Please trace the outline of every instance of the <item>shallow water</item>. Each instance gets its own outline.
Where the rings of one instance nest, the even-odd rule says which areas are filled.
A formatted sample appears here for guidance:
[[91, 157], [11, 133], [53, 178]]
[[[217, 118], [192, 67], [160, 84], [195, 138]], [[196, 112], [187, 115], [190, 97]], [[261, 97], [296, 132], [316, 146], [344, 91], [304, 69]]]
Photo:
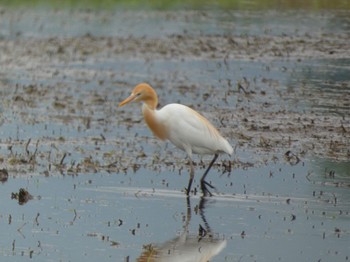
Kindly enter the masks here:
[[[1, 57], [0, 90], [2, 96], [0, 160], [9, 173], [8, 180], [1, 185], [0, 254], [9, 261], [16, 261], [21, 257], [45, 261], [74, 261], [83, 259], [87, 261], [137, 261], [152, 253], [165, 257], [166, 261], [184, 261], [185, 256], [191, 257], [191, 261], [205, 252], [218, 253], [210, 261], [349, 261], [350, 225], [349, 104], [349, 16], [347, 11], [299, 12], [293, 11], [205, 12], [139, 11], [125, 12], [48, 10], [36, 9], [22, 10], [6, 9], [1, 13], [0, 44], [5, 51]], [[234, 157], [221, 156], [207, 178], [216, 187], [215, 196], [202, 200], [199, 193], [193, 194], [188, 203], [184, 194], [184, 188], [188, 181], [188, 166], [183, 153], [168, 144], [155, 140], [143, 123], [138, 104], [117, 110], [117, 104], [128, 95], [134, 84], [148, 81], [157, 88], [161, 105], [176, 101], [192, 106], [210, 119], [235, 147]], [[22, 205], [10, 197], [24, 187], [34, 198]], [[211, 158], [196, 158], [197, 179]], [[198, 180], [193, 183], [198, 191]]]
[[[101, 173], [73, 176], [52, 176], [48, 177], [27, 175], [9, 179], [2, 187], [2, 217], [0, 225], [3, 235], [1, 239], [2, 253], [9, 260], [18, 260], [17, 256], [32, 257], [40, 261], [54, 260], [79, 260], [83, 256], [85, 260], [92, 261], [97, 259], [123, 261], [127, 259], [133, 261], [141, 255], [143, 246], [151, 243], [160, 245], [180, 235], [186, 222], [187, 210], [187, 202], [179, 184], [186, 184], [187, 176], [165, 173], [156, 174], [140, 168], [137, 173], [125, 175]], [[349, 226], [349, 196], [348, 184], [338, 185], [342, 180], [348, 183], [347, 171], [339, 164], [338, 179], [328, 178], [321, 163], [315, 162], [306, 165], [300, 164], [292, 168], [287, 165], [271, 165], [261, 168], [252, 168], [248, 170], [234, 170], [231, 175], [222, 175], [217, 180], [218, 172], [212, 172], [211, 177], [220, 193], [216, 196], [208, 199], [203, 208], [204, 218], [194, 211], [199, 204], [199, 197], [191, 197], [190, 205], [192, 214], [188, 226], [189, 234], [197, 235], [199, 225], [206, 227], [206, 222], [216, 240], [227, 240], [227, 247], [211, 261], [231, 261], [278, 260], [291, 261], [295, 259], [311, 261], [320, 259], [328, 261], [348, 261]], [[6, 200], [12, 192], [18, 190], [18, 186], [27, 188], [35, 199], [20, 207], [15, 200]], [[336, 164], [332, 163], [332, 168], [337, 168]]]

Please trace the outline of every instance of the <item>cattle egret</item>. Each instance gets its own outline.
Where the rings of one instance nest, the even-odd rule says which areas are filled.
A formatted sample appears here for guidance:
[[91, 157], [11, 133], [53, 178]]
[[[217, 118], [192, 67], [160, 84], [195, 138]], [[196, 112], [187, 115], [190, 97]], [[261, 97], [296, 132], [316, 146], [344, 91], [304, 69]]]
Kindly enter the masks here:
[[186, 193], [189, 196], [194, 176], [194, 170], [192, 160], [192, 154], [211, 154], [215, 156], [204, 173], [200, 181], [200, 186], [204, 195], [212, 195], [207, 187], [215, 188], [205, 180], [206, 176], [220, 153], [226, 153], [230, 155], [233, 153], [233, 149], [226, 139], [223, 138], [217, 130], [207, 119], [197, 112], [190, 108], [184, 105], [175, 103], [169, 104], [158, 110], [156, 108], [158, 104], [158, 97], [154, 89], [149, 85], [145, 83], [141, 83], [134, 88], [130, 96], [120, 103], [119, 107], [123, 106], [134, 101], [143, 103], [142, 110], [145, 121], [155, 136], [162, 140], [168, 140], [177, 147], [186, 152], [190, 163], [190, 177]]

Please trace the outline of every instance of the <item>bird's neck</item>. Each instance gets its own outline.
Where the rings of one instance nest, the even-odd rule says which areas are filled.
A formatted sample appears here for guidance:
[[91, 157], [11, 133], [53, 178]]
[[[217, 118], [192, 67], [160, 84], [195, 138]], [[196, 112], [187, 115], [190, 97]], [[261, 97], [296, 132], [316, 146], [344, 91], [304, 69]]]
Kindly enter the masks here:
[[167, 139], [168, 135], [168, 131], [164, 123], [161, 122], [157, 117], [157, 111], [156, 109], [151, 107], [146, 103], [144, 103], [142, 109], [143, 114], [145, 121], [147, 125], [151, 130], [155, 136], [162, 140], [163, 140]]
[[151, 90], [148, 90], [148, 94], [143, 100], [144, 104], [146, 104], [150, 109], [155, 110], [157, 108], [158, 104], [158, 97], [156, 93], [153, 89], [149, 89]]

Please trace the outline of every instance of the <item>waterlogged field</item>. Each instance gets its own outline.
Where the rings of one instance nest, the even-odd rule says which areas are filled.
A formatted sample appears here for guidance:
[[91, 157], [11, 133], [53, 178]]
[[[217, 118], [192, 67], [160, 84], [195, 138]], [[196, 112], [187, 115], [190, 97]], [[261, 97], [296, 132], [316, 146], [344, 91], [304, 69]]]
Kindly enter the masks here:
[[[199, 261], [204, 257], [212, 261], [349, 261], [350, 227], [350, 154], [349, 150], [350, 132], [350, 70], [349, 11], [217, 11], [97, 11], [72, 9], [4, 8], [0, 11], [0, 92], [2, 99], [0, 106], [0, 176], [1, 184], [0, 221], [0, 255], [8, 261], [18, 261], [19, 257], [39, 261], [150, 261]], [[235, 149], [233, 157], [221, 156], [208, 175], [208, 181], [216, 186], [215, 196], [203, 199], [198, 192], [186, 199], [184, 189], [187, 184], [189, 166], [184, 153], [170, 144], [156, 140], [143, 122], [140, 105], [136, 104], [121, 108], [116, 107], [138, 82], [148, 82], [158, 91], [160, 106], [173, 102], [189, 105], [207, 117], [231, 143]], [[198, 179], [212, 157], [195, 158], [196, 178], [194, 185], [198, 191]]]

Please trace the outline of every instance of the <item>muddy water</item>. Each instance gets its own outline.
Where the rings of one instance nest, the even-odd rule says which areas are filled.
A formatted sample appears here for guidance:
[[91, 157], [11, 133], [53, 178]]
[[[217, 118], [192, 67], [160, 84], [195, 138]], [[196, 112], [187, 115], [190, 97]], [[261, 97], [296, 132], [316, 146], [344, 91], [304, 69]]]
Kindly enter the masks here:
[[[193, 261], [204, 254], [216, 261], [349, 261], [350, 181], [349, 143], [350, 69], [349, 13], [345, 11], [304, 12], [300, 11], [239, 12], [149, 11], [106, 12], [32, 9], [26, 10], [3, 9], [0, 15], [0, 63], [1, 121], [0, 160], [8, 175], [2, 174], [0, 224], [0, 254], [8, 260], [17, 261], [19, 257], [34, 258], [40, 261], [74, 261], [83, 259], [87, 261], [141, 261], [154, 254], [169, 261]], [[203, 200], [195, 193], [187, 203], [183, 190], [188, 180], [188, 166], [183, 154], [171, 145], [155, 140], [143, 123], [138, 104], [117, 110], [117, 104], [128, 95], [132, 87], [141, 81], [151, 83], [159, 94], [161, 106], [171, 102], [178, 102], [192, 106], [212, 121], [235, 147], [234, 157], [222, 156], [211, 171], [209, 179], [216, 187], [215, 197]], [[16, 199], [11, 199], [22, 187], [33, 197], [20, 205]], [[210, 157], [196, 158], [196, 173], [202, 173]]]

